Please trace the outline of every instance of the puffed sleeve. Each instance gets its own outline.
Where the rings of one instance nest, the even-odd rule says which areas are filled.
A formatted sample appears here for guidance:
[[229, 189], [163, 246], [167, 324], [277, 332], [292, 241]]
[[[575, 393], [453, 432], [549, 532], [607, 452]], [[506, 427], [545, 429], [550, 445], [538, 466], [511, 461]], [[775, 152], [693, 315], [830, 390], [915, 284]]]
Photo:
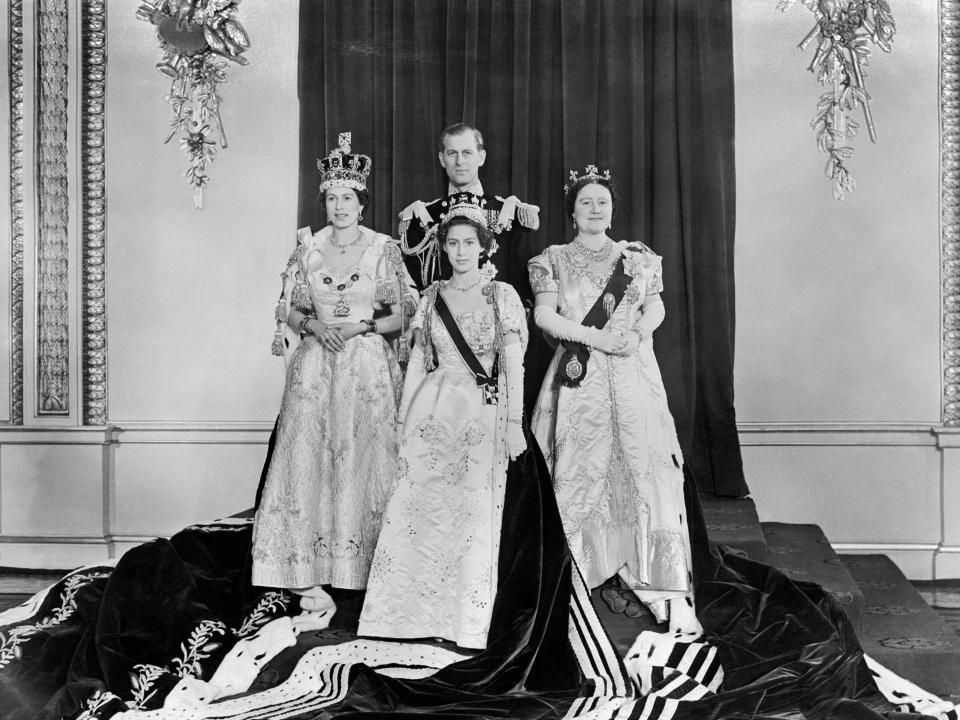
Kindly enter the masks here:
[[544, 252], [528, 260], [528, 269], [530, 284], [534, 293], [559, 291], [558, 275], [550, 248], [547, 248]]
[[644, 276], [646, 279], [646, 295], [651, 295], [659, 293], [663, 291], [662, 272], [662, 258], [651, 250], [647, 249], [642, 255], [644, 267]]
[[528, 339], [528, 327], [526, 311], [516, 290], [509, 283], [498, 282], [499, 296], [499, 309], [501, 328], [504, 336], [512, 333], [518, 335], [522, 346], [525, 350]]

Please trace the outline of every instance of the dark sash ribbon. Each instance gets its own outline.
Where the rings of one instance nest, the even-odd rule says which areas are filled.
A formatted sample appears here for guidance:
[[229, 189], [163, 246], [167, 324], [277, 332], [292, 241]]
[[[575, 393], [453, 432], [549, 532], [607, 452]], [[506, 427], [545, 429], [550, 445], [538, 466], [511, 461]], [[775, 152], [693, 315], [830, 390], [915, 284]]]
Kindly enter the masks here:
[[475, 377], [477, 385], [483, 390], [485, 404], [498, 404], [498, 381], [497, 362], [495, 357], [492, 371], [488, 374], [483, 367], [464, 337], [445, 300], [441, 294], [437, 292], [434, 306], [439, 317], [443, 323], [455, 346], [468, 367]]
[[[602, 329], [621, 302], [628, 286], [633, 278], [625, 272], [623, 259], [621, 255], [603, 290], [582, 321], [582, 326]], [[573, 341], [563, 341], [562, 345], [563, 351], [560, 357], [555, 376], [556, 381], [565, 386], [575, 388], [579, 386], [586, 373], [590, 352], [586, 345]]]

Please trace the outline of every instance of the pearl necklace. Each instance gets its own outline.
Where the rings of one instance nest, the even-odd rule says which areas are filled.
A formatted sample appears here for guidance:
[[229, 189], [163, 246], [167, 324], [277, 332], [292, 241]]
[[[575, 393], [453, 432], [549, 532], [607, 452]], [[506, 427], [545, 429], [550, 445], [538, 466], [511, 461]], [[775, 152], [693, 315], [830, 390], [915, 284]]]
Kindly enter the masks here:
[[607, 238], [602, 246], [595, 250], [588, 247], [578, 234], [572, 242], [576, 251], [583, 257], [589, 261], [596, 262], [601, 262], [607, 259], [615, 245], [612, 239]]
[[455, 284], [452, 279], [446, 281], [445, 287], [454, 289], [459, 292], [466, 293], [480, 285], [484, 278], [483, 278], [482, 274], [476, 281], [467, 286], [462, 287]]

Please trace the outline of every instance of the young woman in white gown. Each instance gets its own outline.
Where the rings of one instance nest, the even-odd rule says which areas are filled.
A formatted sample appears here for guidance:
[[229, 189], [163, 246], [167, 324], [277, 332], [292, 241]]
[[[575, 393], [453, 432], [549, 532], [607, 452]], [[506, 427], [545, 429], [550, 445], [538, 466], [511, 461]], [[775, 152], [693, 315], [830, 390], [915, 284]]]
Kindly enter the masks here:
[[[365, 587], [386, 504], [395, 482], [397, 409], [402, 379], [397, 356], [383, 336], [401, 328], [403, 300], [413, 301], [398, 246], [391, 238], [360, 225], [368, 197], [366, 185], [371, 163], [368, 156], [350, 154], [349, 134], [341, 134], [341, 146], [320, 162], [320, 193], [330, 224], [314, 234], [307, 228], [298, 232], [298, 244], [284, 273], [284, 288], [277, 311], [278, 331], [273, 352], [287, 356], [287, 371], [274, 448], [254, 523], [252, 557], [253, 585], [286, 588], [301, 596], [301, 608], [316, 616], [306, 620], [322, 627], [333, 615], [334, 601], [322, 586], [359, 590]], [[386, 305], [391, 309], [388, 316], [374, 321], [374, 313]]]
[[492, 265], [479, 266], [481, 251], [490, 249], [492, 237], [475, 197], [465, 193], [457, 198], [440, 224], [437, 241], [453, 267], [452, 277], [427, 288], [412, 322], [416, 339], [406, 377], [400, 409], [400, 443], [397, 487], [388, 504], [372, 567], [358, 631], [359, 635], [395, 638], [444, 638], [466, 648], [485, 648], [497, 586], [499, 544], [508, 461], [525, 451], [526, 443], [522, 427], [523, 357], [527, 336], [525, 313], [517, 293], [506, 283], [492, 281]]
[[560, 343], [545, 377], [530, 424], [551, 472], [560, 513], [571, 552], [590, 589], [617, 575], [673, 631], [697, 634], [701, 632], [693, 607], [690, 543], [684, 503], [682, 457], [653, 348], [652, 334], [663, 319], [661, 258], [640, 242], [613, 241], [607, 234], [617, 202], [609, 174], [589, 165], [584, 175], [573, 173], [566, 189], [566, 208], [577, 234], [570, 243], [552, 245], [528, 262], [531, 284], [535, 294], [535, 323]]

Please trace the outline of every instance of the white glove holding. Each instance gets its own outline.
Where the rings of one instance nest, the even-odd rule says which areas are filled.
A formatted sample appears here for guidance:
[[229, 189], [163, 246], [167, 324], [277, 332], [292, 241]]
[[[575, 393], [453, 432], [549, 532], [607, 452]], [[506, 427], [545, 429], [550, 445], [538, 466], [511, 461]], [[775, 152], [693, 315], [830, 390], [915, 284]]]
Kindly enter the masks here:
[[544, 305], [537, 305], [534, 311], [535, 324], [549, 334], [560, 340], [579, 342], [601, 352], [608, 354], [621, 355], [626, 354], [630, 346], [629, 338], [620, 333], [614, 333], [607, 330], [588, 327], [565, 318], [552, 308]]
[[537, 305], [534, 310], [534, 321], [537, 326], [558, 340], [572, 341], [592, 346], [599, 340], [601, 331], [564, 318], [552, 307], [545, 305]]
[[508, 344], [503, 348], [504, 369], [506, 374], [506, 410], [507, 420], [506, 443], [508, 454], [511, 460], [515, 460], [528, 448], [522, 425], [523, 411], [523, 395], [524, 373], [522, 347], [520, 343], [516, 343]]
[[415, 340], [407, 366], [403, 390], [397, 417], [398, 442], [402, 441], [403, 433], [403, 426], [407, 416], [412, 399], [426, 374], [424, 363], [424, 352], [421, 344]]

